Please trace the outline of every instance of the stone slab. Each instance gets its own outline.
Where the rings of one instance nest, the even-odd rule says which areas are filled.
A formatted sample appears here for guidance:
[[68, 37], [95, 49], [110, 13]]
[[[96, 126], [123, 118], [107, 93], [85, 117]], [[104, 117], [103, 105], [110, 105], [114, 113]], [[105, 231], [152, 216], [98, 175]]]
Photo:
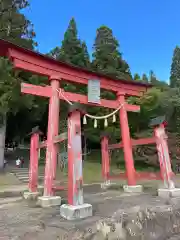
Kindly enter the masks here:
[[87, 203], [84, 204], [75, 206], [74, 206], [66, 204], [63, 204], [60, 208], [60, 215], [64, 218], [68, 220], [73, 220], [84, 219], [88, 217], [91, 217], [92, 215], [92, 205]]
[[59, 196], [42, 196], [38, 198], [38, 200], [37, 205], [38, 205], [44, 208], [48, 207], [59, 206], [61, 205], [61, 197]]
[[101, 189], [105, 189], [109, 188], [112, 184], [110, 180], [106, 180], [108, 181], [103, 181], [105, 182], [101, 183]]
[[24, 199], [29, 200], [36, 200], [39, 195], [39, 192], [33, 192], [25, 191], [23, 194]]
[[169, 198], [180, 197], [180, 188], [169, 189], [163, 188], [159, 188], [158, 191], [158, 196], [164, 198]]
[[143, 192], [143, 188], [142, 185], [135, 185], [133, 186], [125, 185], [123, 186], [124, 192], [131, 193], [139, 193]]
[[[29, 176], [17, 176], [19, 180], [29, 180]], [[38, 176], [38, 179], [43, 179], [45, 177], [43, 176]]]

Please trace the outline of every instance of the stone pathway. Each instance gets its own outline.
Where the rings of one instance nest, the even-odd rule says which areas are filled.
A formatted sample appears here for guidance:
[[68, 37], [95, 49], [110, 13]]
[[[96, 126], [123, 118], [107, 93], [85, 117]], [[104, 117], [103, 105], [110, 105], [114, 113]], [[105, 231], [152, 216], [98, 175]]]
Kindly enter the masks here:
[[[18, 179], [20, 181], [23, 183], [28, 183], [29, 179], [29, 169], [27, 168], [11, 168], [10, 172], [14, 174]], [[41, 170], [41, 172], [39, 172], [38, 177], [39, 183], [42, 183], [44, 179], [44, 174]]]

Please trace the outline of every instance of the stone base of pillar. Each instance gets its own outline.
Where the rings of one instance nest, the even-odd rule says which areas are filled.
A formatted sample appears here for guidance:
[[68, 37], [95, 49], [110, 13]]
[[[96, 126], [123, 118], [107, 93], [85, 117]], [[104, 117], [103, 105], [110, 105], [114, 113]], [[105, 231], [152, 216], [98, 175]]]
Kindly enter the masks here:
[[125, 185], [123, 186], [124, 192], [131, 193], [139, 193], [143, 192], [143, 186], [141, 185], [135, 185], [133, 186]]
[[109, 188], [112, 184], [110, 180], [106, 180], [108, 181], [103, 181], [105, 182], [101, 183], [101, 189], [105, 189]]
[[66, 204], [63, 204], [60, 208], [60, 215], [64, 218], [68, 220], [85, 219], [83, 218], [91, 217], [92, 215], [92, 205], [90, 204], [85, 203], [85, 204], [74, 206]]
[[59, 196], [42, 196], [38, 198], [38, 200], [37, 205], [38, 205], [44, 208], [48, 207], [59, 206], [61, 205], [61, 197]]
[[25, 191], [23, 194], [24, 199], [29, 200], [37, 200], [37, 199], [40, 194], [39, 192], [33, 192]]
[[180, 188], [175, 188], [171, 189], [165, 188], [159, 188], [158, 191], [158, 196], [163, 198], [167, 198], [180, 197]]

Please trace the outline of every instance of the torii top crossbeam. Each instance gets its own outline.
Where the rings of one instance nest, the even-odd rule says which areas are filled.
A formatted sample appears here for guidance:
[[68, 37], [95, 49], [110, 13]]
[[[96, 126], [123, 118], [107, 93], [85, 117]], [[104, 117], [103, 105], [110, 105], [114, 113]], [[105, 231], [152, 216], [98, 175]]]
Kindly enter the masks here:
[[[12, 61], [14, 68], [22, 70], [29, 71], [36, 74], [47, 76], [52, 79], [52, 75], [59, 79], [62, 79], [68, 81], [87, 85], [89, 79], [96, 79], [100, 80], [100, 88], [108, 90], [115, 92], [119, 91], [124, 94], [128, 96], [142, 96], [143, 94], [150, 86], [149, 84], [124, 80], [119, 80], [113, 79], [102, 74], [97, 73], [93, 72], [62, 62], [58, 61], [54, 59], [39, 53], [23, 48], [4, 40], [0, 39], [0, 56], [6, 56]], [[37, 95], [46, 97], [50, 97], [51, 93], [51, 89], [47, 86], [47, 87], [39, 87], [27, 84], [22, 84], [21, 92]], [[78, 94], [70, 93], [65, 92], [65, 96], [71, 101], [77, 101], [84, 104], [88, 103], [86, 96]], [[102, 106], [110, 108], [117, 108], [119, 103], [116, 101], [110, 101], [101, 99], [101, 103], [97, 106]], [[127, 111], [139, 111], [139, 106], [134, 106], [127, 104]]]

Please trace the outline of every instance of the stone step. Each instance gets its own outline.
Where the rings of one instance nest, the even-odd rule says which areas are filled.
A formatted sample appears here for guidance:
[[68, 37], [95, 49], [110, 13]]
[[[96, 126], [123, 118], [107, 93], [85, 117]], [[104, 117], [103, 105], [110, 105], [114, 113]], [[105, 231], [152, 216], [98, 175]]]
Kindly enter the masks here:
[[10, 170], [13, 171], [18, 172], [21, 171], [28, 171], [30, 169], [26, 168], [14, 168]]
[[[29, 179], [29, 176], [23, 176], [25, 177], [20, 177], [17, 179], [21, 180], [25, 179]], [[38, 179], [43, 179], [45, 177], [43, 176], [38, 176]]]
[[[26, 173], [19, 173], [14, 175], [18, 176], [16, 177], [23, 176], [29, 176], [29, 173], [25, 174]], [[44, 176], [44, 174], [40, 173], [38, 173], [38, 176]]]
[[[21, 173], [25, 173], [23, 174], [29, 173], [29, 172], [28, 168], [27, 170], [21, 170], [15, 171], [17, 170], [11, 170], [12, 173], [20, 174]], [[45, 173], [42, 171], [37, 171], [40, 173]]]
[[[22, 169], [20, 170], [11, 170], [11, 172], [21, 173], [22, 172], [29, 172], [29, 169]], [[38, 172], [44, 172], [42, 170]]]
[[[25, 169], [21, 168], [23, 169], [11, 169], [12, 172], [28, 172], [29, 170], [30, 169]], [[44, 171], [42, 170], [38, 170], [42, 172]]]
[[13, 173], [17, 176], [21, 176], [24, 175], [25, 176], [29, 175], [29, 173]]
[[[24, 183], [29, 183], [29, 179], [25, 179], [23, 180], [19, 180]], [[43, 182], [45, 180], [43, 179], [38, 179], [39, 182]]]
[[[20, 179], [19, 180], [25, 179], [29, 179], [29, 176], [21, 176], [16, 178]], [[44, 176], [38, 176], [38, 179], [44, 179]]]
[[25, 179], [23, 180], [20, 181], [24, 183], [29, 183], [29, 179]]
[[[25, 175], [29, 175], [29, 172], [18, 172], [14, 173], [16, 176]], [[40, 172], [39, 171], [38, 175], [44, 175], [44, 173]]]

